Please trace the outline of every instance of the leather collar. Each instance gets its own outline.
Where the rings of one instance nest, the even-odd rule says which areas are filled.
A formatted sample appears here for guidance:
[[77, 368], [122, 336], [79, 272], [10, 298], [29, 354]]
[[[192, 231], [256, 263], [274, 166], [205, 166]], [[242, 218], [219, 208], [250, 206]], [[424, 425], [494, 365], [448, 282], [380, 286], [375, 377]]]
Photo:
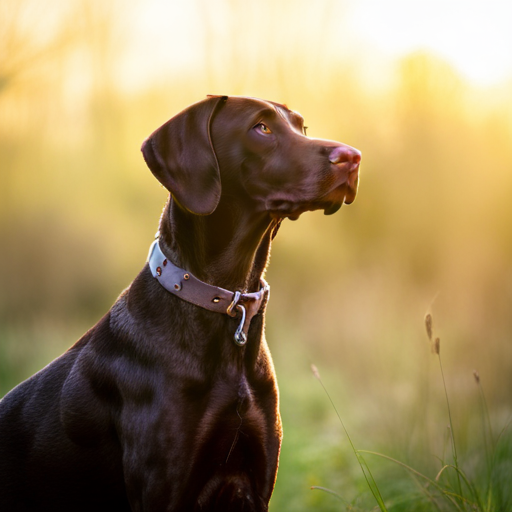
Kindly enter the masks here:
[[241, 313], [241, 320], [234, 336], [235, 343], [240, 346], [245, 345], [251, 320], [258, 313], [269, 294], [269, 285], [261, 278], [261, 287], [258, 292], [250, 293], [233, 292], [206, 283], [198, 279], [192, 274], [174, 265], [162, 252], [157, 239], [153, 243], [150, 248], [147, 260], [152, 274], [166, 290], [186, 301], [213, 312], [222, 313], [234, 317]]

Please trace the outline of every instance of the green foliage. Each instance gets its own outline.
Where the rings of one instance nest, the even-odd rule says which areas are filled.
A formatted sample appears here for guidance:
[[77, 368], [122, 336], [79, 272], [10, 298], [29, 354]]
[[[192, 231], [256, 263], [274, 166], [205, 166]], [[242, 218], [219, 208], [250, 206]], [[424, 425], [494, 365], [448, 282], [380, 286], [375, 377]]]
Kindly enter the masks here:
[[[423, 402], [415, 401], [407, 407], [414, 409], [414, 415], [427, 405], [428, 423], [421, 426], [417, 445], [404, 450], [403, 439], [390, 435], [382, 424], [385, 414], [385, 405], [359, 418], [362, 423], [372, 423], [369, 435], [360, 435], [366, 426], [354, 425], [349, 429], [356, 433], [358, 440], [354, 442], [341, 416], [352, 418], [359, 416], [354, 412], [356, 397], [331, 398], [331, 391], [320, 381], [328, 398], [303, 388], [291, 390], [286, 385], [282, 388], [284, 425], [291, 438], [286, 437], [280, 471], [270, 510], [365, 511], [375, 510], [404, 511], [465, 511], [500, 512], [508, 510], [512, 503], [510, 480], [512, 476], [512, 439], [511, 420], [492, 418], [500, 424], [500, 434], [495, 439], [490, 431], [491, 419], [484, 416], [476, 398], [482, 391], [481, 382], [477, 380], [478, 390], [469, 378], [472, 398], [466, 418], [454, 417], [453, 422], [474, 424], [483, 419], [483, 428], [474, 430], [464, 444], [464, 449], [454, 453], [449, 445], [460, 438], [463, 428], [447, 427], [445, 436], [442, 426], [452, 422], [445, 407], [444, 415], [430, 414], [433, 409]], [[412, 439], [411, 425], [406, 423], [407, 412], [401, 407], [396, 410], [392, 430], [405, 432], [406, 438]], [[304, 403], [315, 400], [331, 411], [331, 416], [338, 416], [339, 422], [337, 426], [322, 414], [319, 421]], [[442, 383], [435, 401], [441, 404], [447, 391]], [[346, 414], [339, 413], [335, 402], [341, 402], [350, 411]], [[290, 409], [300, 405], [304, 411], [302, 415], [290, 415]], [[420, 444], [429, 447], [428, 453], [418, 449]], [[309, 485], [315, 496], [307, 496], [306, 490]], [[336, 439], [332, 433], [337, 430], [342, 434]], [[444, 442], [435, 444], [436, 438], [445, 438]], [[374, 450], [360, 449], [373, 444]], [[437, 379], [442, 382], [442, 375], [438, 372]], [[483, 442], [484, 438], [490, 438], [488, 443]], [[340, 390], [333, 386], [334, 393]]]
[[[312, 360], [321, 368], [325, 385], [340, 410], [355, 447], [389, 456], [433, 480], [446, 463], [437, 483], [465, 493], [482, 511], [501, 511], [511, 507], [511, 434], [506, 426], [510, 413], [512, 262], [511, 202], [512, 178], [512, 83], [489, 89], [474, 89], [437, 57], [420, 52], [403, 58], [386, 84], [363, 80], [355, 46], [347, 39], [345, 52], [335, 50], [334, 38], [343, 37], [343, 3], [295, 1], [246, 3], [234, 2], [190, 2], [199, 12], [189, 38], [168, 48], [146, 47], [131, 33], [144, 12], [144, 3], [81, 1], [44, 3], [31, 0], [0, 1], [0, 365], [0, 396], [56, 357], [98, 319], [143, 266], [166, 196], [145, 165], [138, 149], [147, 135], [181, 109], [210, 93], [254, 95], [284, 102], [304, 115], [310, 136], [345, 141], [363, 151], [359, 197], [331, 218], [315, 212], [283, 225], [275, 242], [267, 278], [273, 288], [267, 316], [267, 333], [279, 377], [285, 437], [272, 510], [371, 510], [376, 503], [329, 406], [308, 371]], [[388, 510], [431, 511], [435, 485], [389, 460], [364, 455]], [[432, 357], [427, 357], [418, 320], [429, 309], [448, 343], [443, 348], [444, 388]], [[162, 59], [150, 71], [146, 62], [158, 50], [162, 55], [189, 52], [186, 64]], [[448, 392], [458, 459], [455, 464], [447, 424], [445, 390]], [[333, 489], [348, 505], [327, 493], [309, 490], [313, 485]], [[486, 389], [475, 391], [471, 373], [475, 367]], [[180, 19], [169, 15], [169, 30], [178, 32]], [[478, 490], [478, 500], [462, 476]]]
[[[496, 415], [490, 416], [479, 372], [467, 379], [468, 395], [458, 394], [454, 400], [447, 386], [442, 364], [439, 339], [432, 336], [432, 317], [429, 313], [426, 323], [428, 336], [432, 346], [432, 358], [437, 358], [440, 365], [437, 374], [428, 376], [428, 380], [437, 379], [439, 386], [429, 401], [422, 401], [423, 390], [420, 382], [412, 392], [414, 399], [407, 404], [395, 408], [389, 430], [385, 425], [387, 404], [382, 404], [360, 416], [357, 412], [357, 403], [362, 397], [356, 394], [339, 393], [339, 380], [328, 374], [330, 385], [324, 385], [315, 366], [312, 373], [319, 381], [328, 399], [303, 388], [295, 389], [292, 394], [286, 385], [282, 390], [284, 405], [283, 412], [284, 424], [292, 433], [291, 446], [283, 449], [285, 467], [283, 481], [280, 473], [272, 504], [275, 510], [286, 509], [290, 499], [293, 505], [289, 510], [362, 511], [379, 510], [400, 511], [459, 511], [500, 512], [508, 510], [512, 503], [510, 480], [512, 476], [512, 417], [500, 418]], [[317, 400], [316, 407], [331, 408], [331, 418], [337, 416], [339, 424], [330, 422], [324, 411], [314, 413], [303, 403]], [[289, 417], [289, 410], [301, 402], [305, 424], [301, 425], [298, 416]], [[302, 474], [302, 492], [298, 499], [287, 471], [293, 474], [295, 487]], [[304, 492], [308, 483], [315, 492], [324, 491], [315, 499], [308, 499]], [[465, 414], [453, 415], [452, 410], [461, 399], [464, 403]], [[337, 441], [331, 437], [335, 428], [343, 434]], [[409, 422], [407, 418], [423, 418], [421, 425]], [[336, 404], [341, 402], [348, 413], [340, 413]], [[411, 363], [418, 369], [423, 362], [415, 358]], [[344, 417], [352, 419], [350, 428], [346, 428]], [[317, 456], [308, 459], [306, 455], [314, 449]], [[290, 449], [297, 464], [290, 464]], [[361, 434], [370, 422], [369, 433]], [[357, 388], [361, 383], [355, 379], [352, 384]], [[356, 433], [358, 438], [355, 442], [350, 431]], [[344, 379], [342, 388], [351, 385]], [[361, 449], [365, 446], [374, 445], [373, 449]], [[398, 431], [406, 435], [398, 438]], [[314, 417], [320, 424], [314, 426]], [[367, 403], [360, 406], [369, 409]], [[360, 425], [352, 418], [358, 418]]]

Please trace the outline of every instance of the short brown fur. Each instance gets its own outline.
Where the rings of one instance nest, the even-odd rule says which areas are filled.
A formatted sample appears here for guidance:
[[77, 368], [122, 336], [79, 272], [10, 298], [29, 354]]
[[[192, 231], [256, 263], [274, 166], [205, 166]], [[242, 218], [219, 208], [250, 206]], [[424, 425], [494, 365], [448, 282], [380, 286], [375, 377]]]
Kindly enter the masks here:
[[[281, 435], [277, 385], [271, 358], [263, 333], [264, 305], [251, 322], [247, 344], [242, 348], [233, 344], [233, 333], [239, 320], [194, 306], [167, 292], [152, 276], [147, 263], [128, 289], [124, 291], [108, 313], [66, 353], [6, 395], [0, 403], [0, 510], [43, 511], [267, 511], [277, 472]], [[303, 132], [302, 118], [282, 105], [252, 98], [232, 97], [209, 97], [183, 111], [152, 134], [142, 148], [150, 169], [171, 194], [160, 221], [160, 245], [167, 258], [205, 282], [231, 290], [257, 291], [268, 260], [271, 241], [284, 217], [295, 219], [306, 210], [321, 209], [330, 214], [355, 197], [360, 154], [354, 149], [336, 142], [307, 138]]]

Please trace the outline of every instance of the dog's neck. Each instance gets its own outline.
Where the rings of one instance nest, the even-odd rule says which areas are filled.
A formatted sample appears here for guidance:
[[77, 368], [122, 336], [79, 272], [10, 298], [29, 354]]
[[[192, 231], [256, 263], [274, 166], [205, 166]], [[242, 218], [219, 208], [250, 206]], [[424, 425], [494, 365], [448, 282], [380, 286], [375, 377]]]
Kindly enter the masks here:
[[160, 239], [163, 252], [177, 265], [187, 270], [206, 283], [232, 290], [249, 291], [258, 291], [269, 258], [271, 242], [277, 231], [280, 221], [272, 218], [265, 212], [258, 212], [247, 203], [239, 204], [231, 197], [228, 202], [221, 200], [217, 208], [210, 216], [196, 216], [181, 208], [171, 197], [164, 208], [160, 224]]

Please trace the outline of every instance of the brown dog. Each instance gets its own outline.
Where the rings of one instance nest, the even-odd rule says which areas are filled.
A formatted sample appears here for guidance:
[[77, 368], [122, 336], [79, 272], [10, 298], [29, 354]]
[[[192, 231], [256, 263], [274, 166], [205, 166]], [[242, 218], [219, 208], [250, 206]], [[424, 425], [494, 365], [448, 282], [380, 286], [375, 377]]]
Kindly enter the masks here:
[[161, 219], [159, 240], [152, 246], [149, 262], [109, 312], [66, 353], [9, 393], [0, 403], [0, 511], [266, 511], [274, 485], [281, 440], [277, 385], [270, 355], [263, 335], [264, 311], [269, 289], [262, 279], [273, 237], [284, 217], [295, 219], [306, 210], [322, 209], [329, 215], [356, 197], [360, 152], [338, 142], [307, 138], [301, 116], [280, 104], [244, 97], [209, 97], [178, 114], [151, 135], [141, 149], [152, 172], [171, 194]]

